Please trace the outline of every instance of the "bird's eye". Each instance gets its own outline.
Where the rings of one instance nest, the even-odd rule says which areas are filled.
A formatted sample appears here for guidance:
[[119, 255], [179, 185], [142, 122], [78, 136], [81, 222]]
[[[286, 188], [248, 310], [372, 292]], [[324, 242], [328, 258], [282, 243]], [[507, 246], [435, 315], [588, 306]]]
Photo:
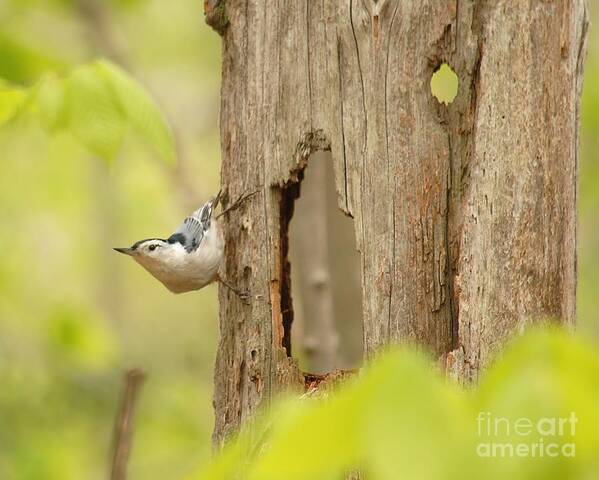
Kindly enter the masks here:
[[155, 244], [153, 244], [149, 246], [149, 250], [152, 251], [153, 251], [159, 246]]

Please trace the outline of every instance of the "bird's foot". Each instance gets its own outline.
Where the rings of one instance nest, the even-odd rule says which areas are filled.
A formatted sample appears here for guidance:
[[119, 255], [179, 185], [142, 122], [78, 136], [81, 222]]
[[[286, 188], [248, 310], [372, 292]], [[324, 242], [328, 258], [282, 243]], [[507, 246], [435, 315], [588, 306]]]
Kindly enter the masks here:
[[251, 300], [251, 295], [249, 291], [237, 291], [239, 292], [235, 292], [238, 297], [243, 304], [249, 305]]
[[252, 297], [249, 291], [240, 289], [234, 286], [221, 278], [219, 278], [220, 283], [222, 284], [236, 295], [240, 300], [243, 304], [249, 305]]

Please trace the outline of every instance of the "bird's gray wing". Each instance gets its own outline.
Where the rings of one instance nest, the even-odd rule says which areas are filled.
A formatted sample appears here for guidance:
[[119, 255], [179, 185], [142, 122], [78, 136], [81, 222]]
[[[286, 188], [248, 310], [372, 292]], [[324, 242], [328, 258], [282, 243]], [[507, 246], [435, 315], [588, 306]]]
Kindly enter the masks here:
[[168, 243], [181, 243], [187, 251], [191, 253], [198, 248], [206, 232], [210, 227], [212, 219], [213, 210], [218, 204], [220, 196], [220, 191], [216, 196], [207, 202], [198, 209], [188, 216], [175, 232], [168, 239]]

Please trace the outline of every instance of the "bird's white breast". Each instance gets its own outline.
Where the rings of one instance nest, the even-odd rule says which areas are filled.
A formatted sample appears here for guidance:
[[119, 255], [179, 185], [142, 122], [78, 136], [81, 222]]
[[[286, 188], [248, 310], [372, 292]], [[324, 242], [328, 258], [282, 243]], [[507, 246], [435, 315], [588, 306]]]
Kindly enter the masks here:
[[223, 257], [224, 247], [224, 242], [220, 228], [217, 221], [213, 220], [210, 228], [206, 232], [198, 248], [192, 252], [187, 252], [182, 244], [176, 243], [164, 248], [159, 257], [149, 258], [139, 258], [138, 262], [173, 293], [182, 293], [200, 289], [216, 280], [218, 269]]

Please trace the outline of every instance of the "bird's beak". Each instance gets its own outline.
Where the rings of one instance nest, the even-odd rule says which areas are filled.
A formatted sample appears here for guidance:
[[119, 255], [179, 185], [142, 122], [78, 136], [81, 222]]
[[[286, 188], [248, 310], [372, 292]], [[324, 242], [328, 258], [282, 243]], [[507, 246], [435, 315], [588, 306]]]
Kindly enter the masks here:
[[134, 251], [133, 250], [132, 248], [128, 247], [126, 248], [114, 248], [114, 250], [120, 253], [121, 253], [132, 256]]

